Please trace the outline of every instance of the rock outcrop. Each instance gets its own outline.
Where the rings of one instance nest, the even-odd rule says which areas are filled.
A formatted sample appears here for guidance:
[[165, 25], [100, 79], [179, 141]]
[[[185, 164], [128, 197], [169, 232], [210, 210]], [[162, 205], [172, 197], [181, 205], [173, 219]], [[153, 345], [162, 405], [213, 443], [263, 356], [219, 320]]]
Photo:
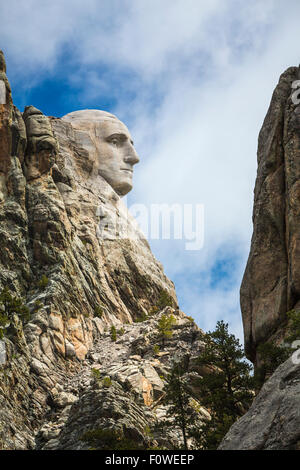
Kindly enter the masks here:
[[287, 321], [287, 311], [300, 308], [300, 166], [300, 107], [296, 88], [300, 86], [300, 69], [292, 66], [281, 76], [272, 98], [270, 106], [259, 136], [258, 151], [258, 168], [254, 196], [253, 224], [254, 228], [250, 253], [241, 288], [241, 306], [243, 318], [246, 354], [252, 362], [257, 363], [257, 346], [272, 339], [279, 344], [284, 338]]
[[[165, 436], [157, 431], [150, 440], [147, 429], [163, 421], [167, 410], [160, 403], [163, 392], [163, 381], [174, 357], [190, 359], [201, 350], [201, 330], [179, 311], [173, 283], [165, 276], [162, 266], [153, 256], [146, 240], [120, 198], [131, 187], [132, 165], [138, 160], [129, 141], [122, 177], [119, 194], [102, 176], [97, 167], [97, 153], [88, 129], [73, 125], [70, 119], [49, 118], [32, 106], [26, 107], [22, 115], [13, 104], [3, 54], [0, 52], [0, 79], [5, 84], [6, 102], [0, 105], [0, 221], [1, 246], [0, 255], [0, 290], [6, 287], [30, 309], [30, 319], [25, 325], [15, 316], [13, 324], [14, 335], [1, 341], [0, 387], [0, 448], [5, 449], [78, 449], [87, 446], [81, 439], [84, 432], [95, 427], [116, 428], [139, 442], [169, 446], [178, 444], [178, 433], [175, 429]], [[174, 335], [161, 353], [154, 353], [157, 320], [161, 314], [157, 309], [154, 318], [147, 315], [158, 303], [162, 294], [167, 295], [177, 322]], [[112, 326], [119, 330], [123, 329], [116, 342], [112, 341], [109, 331]], [[186, 374], [198, 374], [190, 364]], [[92, 369], [98, 370], [101, 380], [92, 375]], [[200, 415], [207, 416], [207, 412], [198, 407]], [[102, 377], [107, 378], [103, 387]]]
[[222, 442], [219, 448], [221, 450], [300, 450], [300, 366], [297, 352], [296, 362], [291, 358], [281, 365], [272, 376], [264, 385], [248, 412], [233, 425]]
[[[174, 426], [165, 426], [168, 407], [164, 403], [164, 386], [174, 360], [183, 364], [186, 370], [186, 377], [192, 385], [199, 379], [199, 372], [195, 361], [203, 346], [203, 332], [180, 311], [167, 307], [163, 312], [143, 322], [124, 325], [116, 340], [112, 340], [110, 332], [106, 330], [93, 345], [77, 374], [73, 374], [63, 387], [57, 386], [51, 391], [52, 408], [47, 415], [47, 419], [36, 435], [36, 449], [87, 449], [91, 445], [83, 440], [85, 433], [91, 429], [95, 431], [109, 428], [118, 434], [132, 440], [143, 449], [156, 447], [170, 449], [182, 446], [182, 437], [180, 429]], [[157, 321], [166, 313], [173, 314], [176, 319], [173, 335], [159, 352], [160, 340], [157, 333]], [[209, 415], [196, 398], [191, 405], [195, 408], [199, 421], [209, 418]]]
[[[254, 228], [250, 253], [241, 288], [241, 304], [244, 327], [246, 352], [249, 358], [255, 365], [260, 366], [264, 359], [259, 357], [258, 346], [269, 341], [281, 344], [290, 333], [287, 312], [293, 309], [300, 312], [300, 125], [300, 68], [292, 67], [280, 76], [279, 83], [274, 92], [269, 109], [259, 136], [258, 151], [258, 169], [255, 189], [253, 218]], [[264, 385], [247, 413], [234, 424], [221, 443], [219, 450], [300, 450], [300, 374], [299, 351], [295, 351], [293, 355], [279, 367]]]

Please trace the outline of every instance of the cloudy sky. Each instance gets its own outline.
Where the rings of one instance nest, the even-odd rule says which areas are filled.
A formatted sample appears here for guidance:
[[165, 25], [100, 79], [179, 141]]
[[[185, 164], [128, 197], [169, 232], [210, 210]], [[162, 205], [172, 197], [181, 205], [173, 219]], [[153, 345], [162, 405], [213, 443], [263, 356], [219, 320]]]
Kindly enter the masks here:
[[297, 0], [167, 0], [36, 0], [0, 2], [0, 47], [5, 52], [14, 101], [21, 110], [31, 103], [48, 115], [59, 116], [78, 109], [100, 108], [114, 113], [130, 127], [141, 160], [135, 171], [135, 187], [128, 199], [129, 206], [133, 204], [204, 204], [204, 247], [197, 251], [186, 251], [184, 240], [150, 240], [153, 251], [164, 266], [167, 274], [175, 283], [181, 308], [194, 317], [201, 329], [213, 329], [218, 318], [228, 321], [233, 332], [242, 337], [241, 315], [239, 305], [239, 288], [249, 250], [252, 229], [251, 218], [256, 166], [257, 137], [279, 76], [286, 68], [300, 63], [299, 30], [300, 4]]

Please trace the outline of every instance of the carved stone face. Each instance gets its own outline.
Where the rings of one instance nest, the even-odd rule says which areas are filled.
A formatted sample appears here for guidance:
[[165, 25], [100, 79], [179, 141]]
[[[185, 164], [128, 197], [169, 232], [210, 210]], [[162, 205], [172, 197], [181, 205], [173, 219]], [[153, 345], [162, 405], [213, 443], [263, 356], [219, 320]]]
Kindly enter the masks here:
[[[88, 132], [95, 147], [93, 167], [93, 172], [102, 176], [120, 196], [125, 196], [132, 188], [133, 166], [140, 161], [134, 148], [132, 138], [126, 126], [113, 115], [99, 110], [84, 110], [71, 113], [62, 118], [71, 122], [73, 127], [82, 132]], [[83, 136], [83, 147], [85, 145]]]

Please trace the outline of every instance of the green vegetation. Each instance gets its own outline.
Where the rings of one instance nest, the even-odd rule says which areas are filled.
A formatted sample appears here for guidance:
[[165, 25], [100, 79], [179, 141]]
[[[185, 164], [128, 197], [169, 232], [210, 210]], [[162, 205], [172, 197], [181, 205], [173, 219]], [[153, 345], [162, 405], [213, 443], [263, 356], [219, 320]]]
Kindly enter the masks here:
[[157, 304], [150, 309], [149, 314], [150, 316], [155, 314], [159, 312], [168, 306], [173, 307], [174, 303], [174, 301], [170, 295], [165, 291], [161, 291], [158, 299]]
[[152, 431], [150, 427], [151, 426], [146, 425], [144, 429], [144, 433], [146, 436], [153, 437]]
[[279, 366], [289, 358], [295, 349], [293, 346], [294, 341], [300, 340], [300, 312], [293, 309], [286, 313], [288, 321], [286, 336], [286, 342], [280, 345], [277, 344], [273, 341], [269, 341], [259, 345], [257, 349], [257, 353], [259, 360], [259, 366], [256, 368], [254, 376], [255, 380], [255, 386], [257, 391], [261, 388], [264, 383], [275, 371]]
[[160, 349], [159, 345], [155, 344], [153, 347], [153, 354], [155, 355], [159, 354], [160, 350]]
[[28, 307], [24, 304], [22, 299], [12, 295], [6, 286], [2, 291], [0, 295], [0, 340], [5, 335], [12, 332], [12, 324], [13, 316], [17, 315], [24, 325], [30, 318], [30, 313]]
[[102, 307], [98, 305], [97, 305], [94, 310], [94, 316], [95, 316], [101, 319], [102, 317], [104, 312]]
[[112, 381], [110, 377], [106, 376], [103, 378], [102, 379], [102, 375], [99, 369], [93, 368], [91, 370], [91, 374], [98, 386], [102, 386], [108, 388], [112, 385]]
[[134, 322], [137, 323], [143, 322], [147, 320], [148, 318], [148, 317], [145, 312], [140, 312], [136, 318], [134, 318]]
[[300, 311], [292, 310], [288, 312], [287, 311], [288, 322], [288, 326], [289, 336], [287, 337], [287, 341], [291, 343], [294, 341], [300, 340]]
[[45, 275], [43, 275], [39, 281], [38, 283], [38, 287], [42, 290], [43, 290], [48, 286], [49, 282], [49, 280], [47, 276]]
[[117, 334], [120, 336], [124, 335], [125, 331], [123, 327], [117, 330]]
[[165, 291], [161, 291], [158, 301], [157, 305], [160, 310], [162, 310], [166, 307], [168, 306], [173, 307], [174, 302], [171, 296]]
[[125, 437], [122, 431], [118, 431], [111, 429], [99, 429], [90, 430], [85, 433], [81, 438], [81, 440], [87, 443], [91, 446], [89, 450], [142, 450], [144, 447], [140, 444], [138, 444], [135, 440]]
[[257, 349], [257, 353], [261, 365], [256, 368], [254, 376], [255, 382], [255, 387], [258, 391], [267, 379], [272, 375], [279, 365], [287, 360], [291, 354], [292, 350], [288, 347], [279, 346], [274, 343], [270, 341], [259, 345]]
[[218, 321], [215, 330], [206, 334], [204, 338], [205, 346], [203, 351], [198, 359], [198, 364], [203, 370], [202, 378], [197, 381], [198, 398], [202, 405], [209, 410], [211, 416], [211, 420], [206, 422], [202, 425], [197, 437], [200, 446], [206, 450], [216, 449], [232, 424], [248, 410], [254, 397], [253, 386], [253, 376], [251, 376], [252, 366], [245, 360], [243, 351], [239, 341], [234, 335], [229, 333], [227, 324], [222, 321]]
[[117, 338], [117, 331], [114, 325], [112, 325], [110, 330], [111, 340], [114, 342], [116, 342]]
[[[173, 422], [181, 429], [185, 450], [188, 446], [188, 438], [192, 436], [200, 448], [208, 450], [216, 449], [232, 424], [248, 410], [254, 397], [253, 384], [253, 378], [251, 374], [252, 366], [245, 360], [243, 351], [238, 339], [228, 331], [228, 325], [221, 321], [217, 323], [215, 330], [204, 336], [204, 348], [198, 359], [198, 366], [201, 370], [201, 378], [193, 380], [193, 387], [189, 382], [188, 376], [185, 376], [186, 368], [178, 364], [174, 364], [165, 389], [166, 393], [165, 402], [169, 404], [169, 416], [173, 418]], [[209, 411], [211, 419], [202, 422], [199, 418], [200, 407], [199, 403]], [[197, 401], [194, 400], [193, 395], [195, 388], [197, 392]]]
[[111, 378], [107, 376], [105, 378], [104, 376], [102, 383], [104, 387], [109, 388], [112, 384]]
[[181, 365], [175, 363], [168, 378], [168, 382], [164, 389], [166, 393], [165, 398], [165, 403], [170, 404], [167, 415], [172, 418], [172, 424], [177, 426], [181, 429], [184, 445], [184, 449], [187, 450], [188, 446], [187, 440], [190, 428], [195, 425], [195, 415], [190, 413], [190, 407], [189, 403], [190, 393], [188, 389], [186, 381], [184, 378], [184, 371]]
[[100, 380], [101, 378], [101, 371], [100, 373], [99, 369], [93, 368], [91, 370], [92, 377], [96, 380]]
[[162, 344], [163, 349], [165, 345], [165, 340], [171, 337], [173, 333], [172, 329], [176, 323], [176, 319], [173, 315], [163, 314], [158, 322], [158, 326], [157, 326], [159, 337], [161, 338]]

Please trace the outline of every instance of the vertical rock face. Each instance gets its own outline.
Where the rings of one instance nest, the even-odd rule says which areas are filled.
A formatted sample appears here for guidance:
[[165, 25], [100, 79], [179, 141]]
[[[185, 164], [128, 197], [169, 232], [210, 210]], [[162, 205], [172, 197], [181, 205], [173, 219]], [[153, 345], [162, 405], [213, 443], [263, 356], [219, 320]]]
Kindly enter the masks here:
[[258, 146], [258, 166], [254, 197], [253, 222], [254, 226], [250, 253], [241, 288], [241, 306], [243, 318], [246, 351], [248, 358], [254, 362], [258, 360], [256, 350], [258, 345], [271, 339], [279, 342], [283, 339], [287, 319], [286, 312], [293, 308], [300, 308], [300, 114], [300, 105], [295, 93], [296, 81], [300, 79], [300, 68], [292, 67], [282, 74], [273, 95], [269, 109], [260, 132]]
[[[272, 339], [279, 343], [285, 338], [287, 319], [287, 311], [300, 308], [300, 142], [300, 68], [292, 67], [282, 74], [273, 95], [269, 110], [259, 136], [258, 153], [258, 169], [255, 189], [253, 218], [254, 228], [250, 254], [241, 288], [241, 303], [244, 326], [246, 350], [248, 357], [258, 365], [260, 360], [257, 350], [258, 345]], [[232, 426], [220, 445], [219, 450], [300, 450], [300, 373], [299, 352], [295, 352], [286, 362], [280, 365], [262, 388], [248, 412]]]
[[[120, 327], [146, 317], [151, 308], [156, 305], [162, 292], [167, 293], [176, 309], [177, 301], [173, 283], [165, 276], [162, 266], [152, 254], [148, 244], [114, 188], [94, 169], [95, 155], [88, 132], [75, 126], [66, 119], [49, 118], [32, 106], [26, 107], [22, 115], [13, 104], [2, 51], [0, 57], [0, 79], [5, 85], [6, 96], [5, 103], [0, 105], [0, 290], [6, 286], [14, 295], [21, 297], [30, 310], [30, 320], [24, 327], [16, 319], [13, 338], [5, 338], [5, 364], [0, 364], [0, 448], [35, 448], [35, 435], [51, 409], [49, 402], [58, 390], [63, 390], [67, 378], [76, 373], [104, 333], [113, 325]], [[123, 195], [131, 186], [132, 165], [139, 160], [132, 149], [127, 157], [121, 188]]]

